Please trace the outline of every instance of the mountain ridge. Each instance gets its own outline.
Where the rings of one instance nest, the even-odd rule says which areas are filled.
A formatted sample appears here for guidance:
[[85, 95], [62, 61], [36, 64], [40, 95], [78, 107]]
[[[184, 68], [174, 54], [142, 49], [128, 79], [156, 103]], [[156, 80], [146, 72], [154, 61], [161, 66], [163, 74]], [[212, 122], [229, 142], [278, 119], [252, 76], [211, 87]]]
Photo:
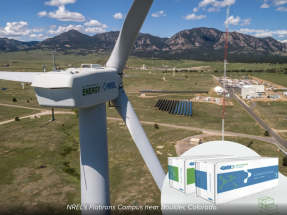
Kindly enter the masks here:
[[[224, 48], [225, 38], [225, 33], [217, 29], [201, 27], [191, 29], [183, 30], [175, 34], [169, 38], [164, 38], [145, 33], [139, 33], [139, 34], [136, 40], [131, 54], [140, 57], [145, 57], [153, 55], [163, 57], [196, 58], [208, 58], [212, 60], [221, 59]], [[54, 37], [47, 39], [35, 44], [35, 42], [31, 44], [9, 39], [0, 39], [0, 51], [12, 51], [30, 49], [56, 48], [68, 52], [74, 51], [80, 49], [85, 49], [78, 53], [90, 53], [94, 52], [109, 53], [111, 52], [115, 44], [119, 34], [119, 31], [114, 31], [102, 33], [99, 33], [93, 36], [86, 35], [75, 30], [70, 30]], [[271, 37], [259, 38], [234, 31], [228, 34], [228, 53], [230, 56], [237, 57], [246, 55], [271, 56], [287, 55], [287, 45], [278, 41]]]

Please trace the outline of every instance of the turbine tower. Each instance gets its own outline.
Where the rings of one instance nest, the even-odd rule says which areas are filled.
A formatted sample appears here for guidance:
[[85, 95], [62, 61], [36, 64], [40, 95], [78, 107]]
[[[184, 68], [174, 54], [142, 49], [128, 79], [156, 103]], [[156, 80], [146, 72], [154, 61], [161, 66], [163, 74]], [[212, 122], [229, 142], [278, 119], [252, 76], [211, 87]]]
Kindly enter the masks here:
[[222, 114], [222, 141], [224, 141], [224, 131], [225, 113], [225, 105], [226, 83], [226, 75], [227, 57], [228, 39], [228, 31], [229, 13], [229, 9], [230, 5], [227, 5], [226, 16], [226, 28], [225, 41], [225, 45], [224, 62], [224, 71], [223, 88], [223, 97]]
[[[134, 1], [126, 17], [117, 41], [110, 57], [105, 67], [95, 64], [85, 64], [80, 68], [69, 68], [63, 71], [54, 71], [42, 73], [28, 72], [0, 72], [0, 79], [15, 81], [30, 82], [35, 89], [38, 101], [41, 107], [79, 109], [80, 154], [81, 190], [81, 197], [82, 205], [89, 209], [90, 205], [103, 206], [99, 214], [109, 214], [110, 198], [108, 153], [106, 111], [106, 102], [111, 101], [126, 124], [145, 162], [160, 190], [161, 190], [165, 175], [161, 165], [148, 139], [124, 90], [122, 82], [123, 74], [123, 70], [131, 51], [142, 25], [154, 0], [134, 0]], [[95, 214], [96, 210], [83, 210], [82, 214]]]

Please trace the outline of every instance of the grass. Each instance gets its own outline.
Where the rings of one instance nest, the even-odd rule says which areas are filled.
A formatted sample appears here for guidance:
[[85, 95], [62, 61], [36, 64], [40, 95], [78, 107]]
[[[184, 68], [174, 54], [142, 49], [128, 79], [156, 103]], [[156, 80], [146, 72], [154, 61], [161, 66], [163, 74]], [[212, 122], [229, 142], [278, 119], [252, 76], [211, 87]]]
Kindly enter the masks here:
[[[279, 159], [279, 169], [280, 173], [286, 176], [287, 176], [287, 166], [283, 166], [282, 161], [285, 156], [282, 152], [279, 152], [277, 147], [275, 145], [258, 140], [254, 139], [245, 138], [241, 137], [225, 137], [225, 140], [228, 141], [236, 142], [248, 147], [259, 154], [260, 156], [265, 157], [278, 157]], [[206, 141], [210, 141], [221, 140], [221, 137], [219, 136], [216, 136], [212, 137], [205, 137], [204, 140]], [[253, 143], [250, 142], [253, 141]]]
[[[66, 211], [67, 204], [80, 204], [79, 159], [79, 142], [78, 119], [75, 115], [56, 115], [57, 120], [42, 128], [39, 127], [49, 120], [51, 116], [45, 116], [35, 119], [28, 118], [15, 122], [0, 125], [0, 169], [1, 173], [0, 182], [0, 212], [10, 211], [15, 214], [21, 211], [28, 214], [35, 213], [48, 214], [54, 212], [65, 214], [80, 214], [80, 211]], [[170, 115], [166, 112], [158, 111], [154, 106], [159, 98], [179, 100], [195, 98], [196, 94], [169, 94], [165, 95], [153, 94], [145, 94], [154, 97], [138, 98], [140, 89], [159, 90], [209, 90], [210, 94], [201, 94], [201, 96], [210, 96], [215, 94], [211, 90], [218, 84], [209, 73], [189, 73], [179, 72], [174, 76], [170, 73], [163, 73], [159, 71], [125, 70], [126, 76], [123, 80], [125, 89], [140, 120], [185, 126], [221, 130], [221, 106], [209, 103], [193, 102], [193, 117]], [[135, 200], [140, 205], [160, 205], [160, 193], [125, 125], [120, 125], [118, 121], [108, 120], [108, 133], [111, 200], [112, 205], [122, 204], [131, 206]], [[160, 126], [158, 130], [152, 125], [143, 125], [144, 129], [155, 151], [159, 151], [158, 157], [165, 171], [167, 172], [167, 157], [176, 155], [174, 146], [177, 140], [201, 133], [196, 131], [176, 129]], [[47, 70], [52, 69], [52, 57], [50, 51], [30, 51], [28, 52], [12, 52], [0, 55], [0, 66], [8, 62], [12, 65], [7, 68], [1, 67], [1, 70], [22, 71], [42, 71], [42, 65], [47, 65]], [[226, 131], [263, 136], [263, 130], [245, 111], [235, 100], [228, 99], [235, 105], [226, 106]], [[37, 101], [33, 88], [27, 85], [23, 91], [21, 83], [6, 81], [0, 81], [0, 88], [7, 87], [8, 91], [0, 91], [0, 103], [10, 104], [36, 108], [40, 108]], [[104, 64], [109, 57], [97, 54], [83, 56], [67, 55], [57, 52], [56, 61], [59, 67], [66, 67], [69, 63], [79, 67], [81, 63], [97, 63]], [[4, 120], [17, 114], [29, 115], [39, 111], [0, 106], [3, 110], [0, 114], [0, 121]], [[172, 61], [154, 60], [154, 67], [165, 65], [180, 67], [189, 67], [191, 61], [187, 60]], [[131, 57], [128, 62], [128, 66], [141, 66], [145, 63], [149, 68], [152, 64], [150, 60]], [[251, 146], [260, 153], [268, 152], [266, 143], [257, 143], [255, 139]], [[210, 66], [215, 69], [222, 68], [222, 63], [191, 62], [193, 66]], [[107, 108], [107, 116], [119, 118], [115, 108]], [[264, 65], [229, 64], [228, 67], [258, 67]], [[13, 97], [17, 98], [17, 102], [12, 102]], [[237, 140], [249, 144], [247, 140]], [[164, 145], [163, 149], [155, 148]], [[165, 76], [167, 81], [162, 80]], [[158, 210], [153, 213], [160, 213]]]
[[[163, 96], [155, 98], [141, 98], [136, 95], [128, 95], [139, 119], [143, 121], [148, 121], [158, 123], [165, 123], [169, 124], [193, 127], [203, 128], [215, 130], [221, 130], [222, 114], [221, 116], [222, 106], [217, 105], [209, 103], [197, 102], [193, 102], [192, 107], [193, 115], [190, 117], [178, 115], [169, 114], [165, 111], [160, 111], [156, 108], [154, 106], [159, 98], [162, 99], [173, 99], [178, 100], [189, 99], [190, 97], [186, 95], [177, 95]], [[250, 134], [259, 136], [263, 136], [263, 129], [259, 126], [249, 114], [245, 112], [242, 108], [236, 101], [231, 99], [234, 105], [226, 106], [226, 125], [225, 130], [230, 132]], [[114, 117], [119, 117], [117, 111], [113, 108], [107, 108], [107, 116]]]
[[[29, 214], [38, 212], [43, 209], [44, 214], [50, 211], [65, 212], [67, 204], [80, 204], [79, 158], [79, 147], [78, 118], [73, 115], [58, 115], [56, 121], [42, 128], [39, 127], [50, 118], [47, 115], [37, 119], [24, 119], [18, 122], [13, 122], [0, 126], [0, 168], [1, 172], [0, 185], [0, 204], [1, 212], [14, 211], [15, 213], [21, 211]], [[119, 125], [119, 121], [108, 120], [108, 127], [109, 158], [110, 172], [111, 204], [116, 205], [120, 204], [127, 205], [132, 205], [135, 200], [141, 205], [160, 205], [160, 193], [125, 125]], [[155, 129], [153, 125], [143, 125], [144, 128], [150, 140], [155, 151], [159, 151], [163, 154], [157, 155], [166, 173], [167, 171], [167, 156], [176, 156], [175, 146], [176, 141], [185, 137], [200, 134], [200, 132], [187, 130], [182, 130], [159, 126], [159, 129]], [[164, 149], [157, 149], [156, 146], [164, 146]], [[70, 213], [81, 214], [78, 210]]]
[[[53, 67], [52, 54], [49, 50], [33, 50], [31, 51], [24, 51], [14, 52], [0, 53], [0, 65], [11, 64], [8, 68], [4, 67], [0, 67], [2, 71], [32, 71], [43, 72], [43, 65], [47, 65], [46, 69], [51, 71]], [[128, 60], [127, 65], [130, 67], [141, 67], [144, 63], [148, 68], [157, 67], [165, 67], [169, 68], [173, 67], [180, 68], [197, 67], [206, 66], [210, 66], [212, 70], [223, 70], [223, 61], [217, 62], [208, 62], [189, 60], [164, 60], [154, 59], [153, 62], [151, 58], [139, 58], [131, 56]], [[94, 54], [89, 54], [84, 56], [71, 54], [72, 55], [64, 55], [63, 52], [56, 52], [56, 67], [65, 67], [71, 64], [76, 67], [78, 67], [83, 63], [98, 63], [104, 65], [107, 61], [110, 55]], [[248, 69], [255, 70], [260, 69], [287, 68], [287, 64], [282, 64], [258, 63], [229, 63], [227, 69], [230, 70], [236, 70], [234, 69], [243, 70], [241, 69], [250, 70]]]
[[285, 140], [287, 140], [287, 132], [279, 132], [279, 135]]
[[252, 75], [255, 77], [257, 77], [264, 80], [269, 81], [282, 86], [287, 88], [287, 75], [285, 74], [277, 74], [261, 73], [263, 74], [259, 73], [253, 73]]
[[2, 122], [8, 120], [15, 119], [16, 116], [21, 117], [29, 115], [35, 114], [40, 111], [25, 109], [18, 108], [5, 106], [0, 105], [0, 122]]
[[[34, 88], [30, 86], [30, 82], [27, 87], [25, 84], [25, 89], [22, 89], [21, 83], [12, 81], [0, 80], [0, 88], [8, 88], [8, 90], [1, 90], [0, 93], [0, 102], [2, 103], [20, 106], [23, 106], [37, 108], [41, 108], [38, 103], [34, 90]], [[17, 102], [13, 102], [12, 99], [16, 97]], [[27, 100], [28, 101], [30, 102], [28, 104]]]
[[283, 129], [287, 130], [287, 102], [285, 101], [272, 101], [268, 102], [257, 102], [256, 101], [257, 105], [254, 110], [256, 114], [258, 114], [260, 118], [264, 120], [269, 126], [276, 129], [283, 130]]

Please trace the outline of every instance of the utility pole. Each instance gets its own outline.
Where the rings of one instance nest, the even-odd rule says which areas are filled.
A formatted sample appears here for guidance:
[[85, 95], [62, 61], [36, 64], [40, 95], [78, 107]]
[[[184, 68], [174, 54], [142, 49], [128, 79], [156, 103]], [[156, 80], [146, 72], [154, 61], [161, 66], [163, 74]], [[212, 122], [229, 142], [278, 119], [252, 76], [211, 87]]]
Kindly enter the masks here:
[[225, 113], [225, 105], [226, 83], [226, 73], [227, 57], [228, 39], [228, 31], [229, 13], [229, 9], [230, 5], [227, 5], [226, 16], [226, 28], [225, 41], [225, 45], [224, 62], [224, 71], [223, 88], [223, 94], [222, 117], [222, 141], [224, 141], [224, 131]]
[[55, 52], [57, 51], [53, 50], [50, 52], [52, 52], [53, 58], [53, 71], [56, 71], [55, 60]]

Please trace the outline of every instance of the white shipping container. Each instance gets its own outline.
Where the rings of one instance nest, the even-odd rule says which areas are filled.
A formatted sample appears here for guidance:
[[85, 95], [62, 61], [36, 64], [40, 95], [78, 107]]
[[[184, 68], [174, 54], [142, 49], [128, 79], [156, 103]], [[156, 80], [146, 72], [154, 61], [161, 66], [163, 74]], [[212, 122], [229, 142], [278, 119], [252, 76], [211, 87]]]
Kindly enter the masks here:
[[196, 186], [196, 195], [213, 204], [217, 205], [225, 203], [250, 195], [269, 189], [273, 188], [278, 186], [278, 158], [260, 157], [243, 157], [245, 158], [222, 159], [213, 159], [197, 161], [195, 162]]
[[194, 193], [195, 191], [195, 161], [198, 160], [206, 159], [223, 158], [230, 158], [235, 157], [237, 156], [229, 155], [202, 155], [198, 156], [189, 156], [173, 157], [169, 157], [168, 160], [168, 167], [169, 185], [170, 187], [175, 189], [186, 194]]

